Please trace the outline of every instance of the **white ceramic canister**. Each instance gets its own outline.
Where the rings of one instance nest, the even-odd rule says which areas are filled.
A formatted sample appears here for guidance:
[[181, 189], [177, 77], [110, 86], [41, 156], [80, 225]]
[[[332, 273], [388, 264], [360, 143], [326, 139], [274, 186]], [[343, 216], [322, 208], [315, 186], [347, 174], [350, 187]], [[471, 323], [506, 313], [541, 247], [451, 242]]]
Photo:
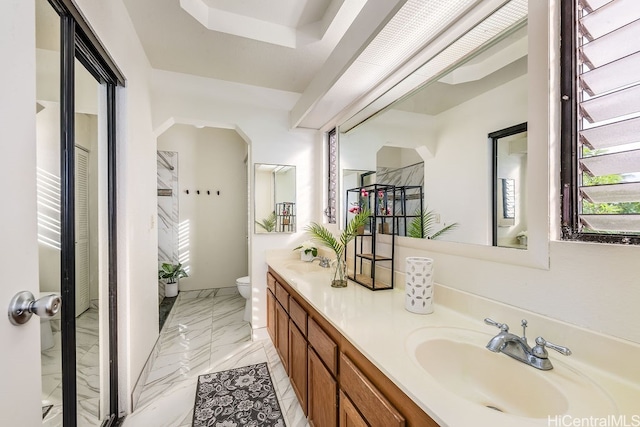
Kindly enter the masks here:
[[433, 268], [434, 260], [430, 258], [420, 257], [406, 257], [405, 290], [406, 295], [405, 306], [406, 310], [414, 313], [423, 314], [429, 314], [433, 312]]

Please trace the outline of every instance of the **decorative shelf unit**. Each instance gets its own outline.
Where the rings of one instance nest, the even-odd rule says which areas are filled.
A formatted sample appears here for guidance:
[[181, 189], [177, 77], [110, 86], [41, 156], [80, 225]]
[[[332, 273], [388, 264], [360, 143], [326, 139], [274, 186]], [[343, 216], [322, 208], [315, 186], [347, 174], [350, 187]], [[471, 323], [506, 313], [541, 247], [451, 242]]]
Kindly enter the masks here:
[[295, 202], [281, 202], [276, 204], [276, 231], [281, 232], [295, 232], [296, 217]]
[[422, 222], [422, 214], [424, 207], [423, 186], [415, 185], [417, 186], [396, 186], [392, 200], [394, 209], [395, 230], [398, 235], [402, 236], [406, 236], [411, 224], [414, 220], [419, 221], [417, 225], [421, 236], [412, 236], [423, 238], [423, 232], [424, 228]]
[[[388, 185], [375, 184], [347, 190], [346, 205], [346, 224], [351, 220], [353, 216], [364, 209], [368, 209], [370, 213], [369, 219], [365, 227], [356, 236], [353, 243], [353, 260], [347, 264], [349, 279], [354, 281], [372, 290], [392, 289], [394, 285], [394, 258], [396, 227], [394, 202], [396, 186]], [[379, 238], [380, 233], [390, 235], [390, 242], [382, 243]]]

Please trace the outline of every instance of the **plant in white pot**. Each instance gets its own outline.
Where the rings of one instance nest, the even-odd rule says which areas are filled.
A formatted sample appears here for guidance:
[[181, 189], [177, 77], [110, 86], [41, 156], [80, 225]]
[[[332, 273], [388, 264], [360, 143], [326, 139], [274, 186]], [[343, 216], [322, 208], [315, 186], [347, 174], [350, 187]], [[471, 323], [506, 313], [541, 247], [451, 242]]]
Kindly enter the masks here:
[[176, 264], [166, 263], [162, 263], [161, 268], [158, 272], [158, 278], [161, 280], [165, 280], [165, 297], [173, 297], [177, 296], [178, 292], [178, 282], [180, 278], [184, 277], [188, 277], [188, 275], [182, 267], [181, 263]]
[[318, 250], [316, 246], [313, 242], [309, 241], [305, 241], [299, 246], [293, 249], [296, 250], [300, 250], [301, 260], [307, 262], [311, 262], [318, 254]]

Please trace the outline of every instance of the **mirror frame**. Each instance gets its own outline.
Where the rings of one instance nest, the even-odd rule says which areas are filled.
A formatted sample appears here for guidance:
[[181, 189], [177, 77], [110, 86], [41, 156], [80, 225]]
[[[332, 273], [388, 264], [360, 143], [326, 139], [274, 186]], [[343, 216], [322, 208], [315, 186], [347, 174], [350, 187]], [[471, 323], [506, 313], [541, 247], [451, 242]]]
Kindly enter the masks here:
[[[559, 42], [558, 38], [559, 30], [552, 25], [558, 18], [557, 2], [529, 2], [527, 22], [528, 28], [528, 103], [528, 140], [533, 143], [529, 143], [527, 177], [528, 185], [526, 207], [528, 222], [528, 248], [523, 250], [493, 246], [487, 246], [436, 240], [420, 239], [398, 236], [395, 243], [404, 248], [428, 251], [463, 257], [548, 270], [549, 266], [550, 216], [551, 209], [550, 192], [551, 184], [550, 169], [551, 149], [559, 144], [558, 132], [560, 107], [559, 102], [550, 101], [561, 99], [556, 75], [550, 75], [548, 70], [554, 70], [559, 60], [555, 54], [552, 59], [552, 54], [558, 51]], [[394, 102], [409, 95], [411, 91], [397, 90], [404, 86], [401, 80], [365, 106], [364, 110], [373, 105], [390, 106]], [[353, 127], [353, 117], [362, 117], [363, 106], [359, 103], [359, 108], [343, 112], [346, 132]], [[390, 236], [380, 235], [382, 243], [391, 243]], [[405, 79], [410, 79], [414, 70], [405, 70]], [[364, 123], [359, 118], [357, 122]]]

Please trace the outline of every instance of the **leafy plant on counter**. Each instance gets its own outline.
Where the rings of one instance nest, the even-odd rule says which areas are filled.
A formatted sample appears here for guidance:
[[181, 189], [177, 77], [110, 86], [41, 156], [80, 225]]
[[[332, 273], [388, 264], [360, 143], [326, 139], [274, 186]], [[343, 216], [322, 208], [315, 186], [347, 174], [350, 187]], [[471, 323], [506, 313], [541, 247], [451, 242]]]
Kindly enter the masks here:
[[365, 226], [368, 220], [370, 215], [369, 211], [365, 209], [357, 213], [349, 222], [339, 237], [337, 238], [325, 227], [316, 223], [312, 223], [305, 228], [306, 232], [310, 234], [315, 241], [333, 250], [336, 255], [336, 259], [342, 259], [345, 249], [348, 243], [353, 240], [358, 233], [358, 228]]

